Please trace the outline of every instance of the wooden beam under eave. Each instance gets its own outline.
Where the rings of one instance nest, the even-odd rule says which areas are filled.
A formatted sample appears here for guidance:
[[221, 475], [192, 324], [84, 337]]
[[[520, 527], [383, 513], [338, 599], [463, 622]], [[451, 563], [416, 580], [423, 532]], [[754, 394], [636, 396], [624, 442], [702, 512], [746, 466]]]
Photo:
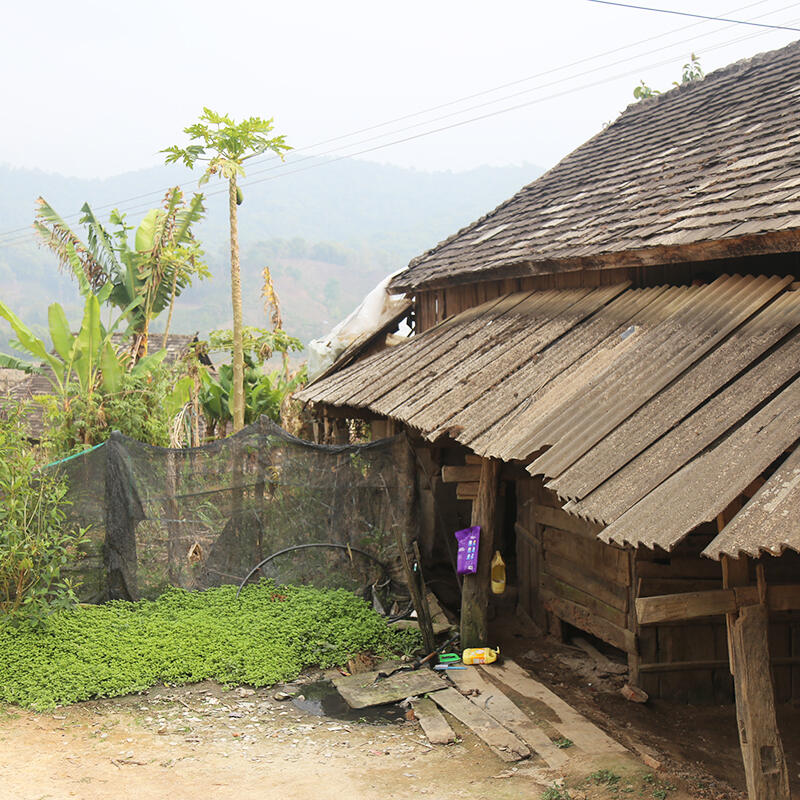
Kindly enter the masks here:
[[477, 570], [475, 574], [465, 575], [463, 580], [460, 631], [462, 648], [488, 646], [488, 605], [490, 582], [490, 566], [493, 553], [497, 511], [497, 499], [499, 491], [500, 462], [495, 459], [482, 459], [477, 496], [473, 502], [471, 523], [481, 528]]
[[607, 252], [594, 255], [563, 258], [543, 258], [532, 260], [523, 259], [478, 272], [468, 270], [425, 279], [413, 283], [403, 274], [397, 276], [391, 284], [392, 291], [426, 291], [478, 282], [580, 271], [608, 270], [626, 268], [660, 266], [794, 252], [800, 249], [800, 230], [793, 228], [786, 230], [724, 238], [710, 241], [702, 240], [673, 245], [652, 246], [629, 250]]

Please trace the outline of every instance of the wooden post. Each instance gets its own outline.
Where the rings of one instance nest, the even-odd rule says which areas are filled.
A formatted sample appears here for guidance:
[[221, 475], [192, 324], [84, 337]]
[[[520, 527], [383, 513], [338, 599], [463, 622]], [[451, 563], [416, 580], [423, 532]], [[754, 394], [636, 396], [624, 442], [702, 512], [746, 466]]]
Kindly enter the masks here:
[[396, 540], [401, 561], [412, 602], [415, 609], [423, 638], [426, 655], [435, 650], [435, 640], [427, 601], [423, 594], [425, 585], [421, 580], [421, 575], [414, 572], [407, 551], [415, 541], [416, 524], [415, 513], [416, 481], [416, 465], [412, 445], [405, 437], [399, 445], [397, 466], [398, 474], [406, 482], [402, 508], [403, 519], [401, 525], [395, 525]]
[[768, 646], [768, 612], [765, 604], [742, 607], [732, 629], [732, 642], [735, 665], [735, 682], [737, 717], [747, 783], [748, 797], [752, 800], [790, 800], [787, 767], [775, 717], [774, 689], [771, 677]]
[[495, 521], [499, 484], [500, 462], [495, 459], [482, 459], [477, 498], [473, 502], [471, 523], [481, 527], [477, 572], [471, 575], [465, 575], [463, 580], [460, 634], [462, 648], [485, 646], [488, 642], [488, 605], [490, 574], [490, 565], [494, 550]]
[[[746, 606], [726, 614], [730, 670], [734, 677], [735, 695], [738, 728], [747, 784], [748, 796], [751, 800], [790, 800], [787, 768], [776, 720], [768, 643], [768, 611], [766, 603], [766, 587], [763, 568], [759, 564], [758, 573], [759, 604]], [[750, 560], [745, 557], [734, 559], [723, 555], [722, 562], [723, 587], [727, 589], [746, 585], [750, 584]], [[718, 530], [722, 530], [741, 508], [741, 502], [738, 498], [717, 517]]]

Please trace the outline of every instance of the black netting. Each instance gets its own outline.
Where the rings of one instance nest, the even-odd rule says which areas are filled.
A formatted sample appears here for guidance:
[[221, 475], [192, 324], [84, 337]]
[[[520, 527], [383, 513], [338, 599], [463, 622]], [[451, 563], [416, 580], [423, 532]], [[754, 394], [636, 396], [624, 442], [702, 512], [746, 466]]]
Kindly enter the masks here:
[[[255, 574], [287, 583], [349, 588], [386, 601], [390, 586], [388, 578], [397, 577], [398, 535], [407, 536], [413, 517], [413, 474], [410, 470], [408, 442], [401, 436], [361, 445], [321, 446], [298, 440], [264, 418], [232, 437], [193, 449], [168, 449], [147, 446], [116, 433], [104, 445], [57, 465], [68, 481], [72, 516], [82, 525], [90, 526], [90, 541], [75, 567], [85, 600], [154, 597], [170, 585], [196, 589], [241, 581], [258, 562], [282, 550]], [[325, 543], [341, 547], [297, 547]]]

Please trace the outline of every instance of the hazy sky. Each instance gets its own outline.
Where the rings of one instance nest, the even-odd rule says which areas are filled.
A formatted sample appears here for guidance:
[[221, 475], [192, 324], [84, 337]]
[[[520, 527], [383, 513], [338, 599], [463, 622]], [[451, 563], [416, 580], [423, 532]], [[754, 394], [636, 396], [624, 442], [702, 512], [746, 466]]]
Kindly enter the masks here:
[[[419, 169], [463, 169], [483, 164], [533, 162], [548, 167], [595, 132], [632, 101], [632, 89], [641, 77], [655, 87], [668, 88], [693, 50], [707, 71], [800, 38], [800, 33], [775, 32], [598, 5], [582, 0], [531, 1], [407, 0], [400, 2], [261, 2], [189, 0], [139, 0], [135, 3], [112, 3], [107, 0], [44, 0], [28, 4], [4, 0], [0, 38], [0, 109], [0, 163], [84, 177], [106, 176], [162, 162], [157, 150], [181, 140], [181, 129], [194, 120], [204, 105], [239, 116], [274, 116], [277, 131], [299, 148], [532, 76], [540, 77], [311, 151], [345, 154], [522, 103], [527, 107], [359, 156]], [[651, 0], [662, 7], [800, 27], [800, 3]], [[369, 143], [342, 145], [420, 123], [425, 124]], [[500, 100], [470, 111], [465, 108]]]

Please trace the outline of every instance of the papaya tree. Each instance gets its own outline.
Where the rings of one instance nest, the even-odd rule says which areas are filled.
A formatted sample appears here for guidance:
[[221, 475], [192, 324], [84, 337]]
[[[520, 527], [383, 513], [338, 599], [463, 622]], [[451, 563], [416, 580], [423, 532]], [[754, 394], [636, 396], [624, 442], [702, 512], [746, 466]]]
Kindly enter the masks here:
[[86, 228], [86, 242], [81, 239], [43, 198], [39, 198], [34, 226], [45, 245], [56, 254], [61, 268], [71, 273], [79, 282], [82, 294], [97, 293], [109, 287], [105, 295], [108, 302], [121, 310], [130, 309], [130, 330], [133, 340], [131, 350], [134, 361], [147, 354], [150, 322], [163, 311], [169, 308], [162, 346], [166, 345], [175, 300], [195, 277], [203, 278], [210, 275], [191, 227], [201, 219], [204, 211], [202, 194], [196, 194], [186, 203], [180, 189], [176, 186], [166, 193], [162, 207], [150, 209], [136, 229], [132, 247], [129, 239], [133, 228], [127, 223], [126, 216], [115, 209], [110, 213], [109, 228], [103, 225], [87, 203], [82, 206], [80, 222]]
[[244, 374], [244, 353], [242, 339], [243, 326], [237, 207], [243, 200], [241, 188], [237, 184], [238, 178], [245, 176], [244, 164], [248, 160], [269, 150], [281, 156], [291, 148], [286, 144], [284, 136], [270, 136], [273, 120], [251, 117], [237, 123], [228, 114], [219, 114], [206, 107], [196, 123], [184, 129], [191, 143], [185, 147], [174, 145], [164, 150], [166, 164], [181, 161], [191, 170], [199, 162], [206, 164], [205, 171], [198, 182], [202, 185], [214, 174], [228, 181], [231, 267], [231, 283], [233, 338], [232, 384], [233, 392], [233, 432], [240, 430], [245, 423]]

